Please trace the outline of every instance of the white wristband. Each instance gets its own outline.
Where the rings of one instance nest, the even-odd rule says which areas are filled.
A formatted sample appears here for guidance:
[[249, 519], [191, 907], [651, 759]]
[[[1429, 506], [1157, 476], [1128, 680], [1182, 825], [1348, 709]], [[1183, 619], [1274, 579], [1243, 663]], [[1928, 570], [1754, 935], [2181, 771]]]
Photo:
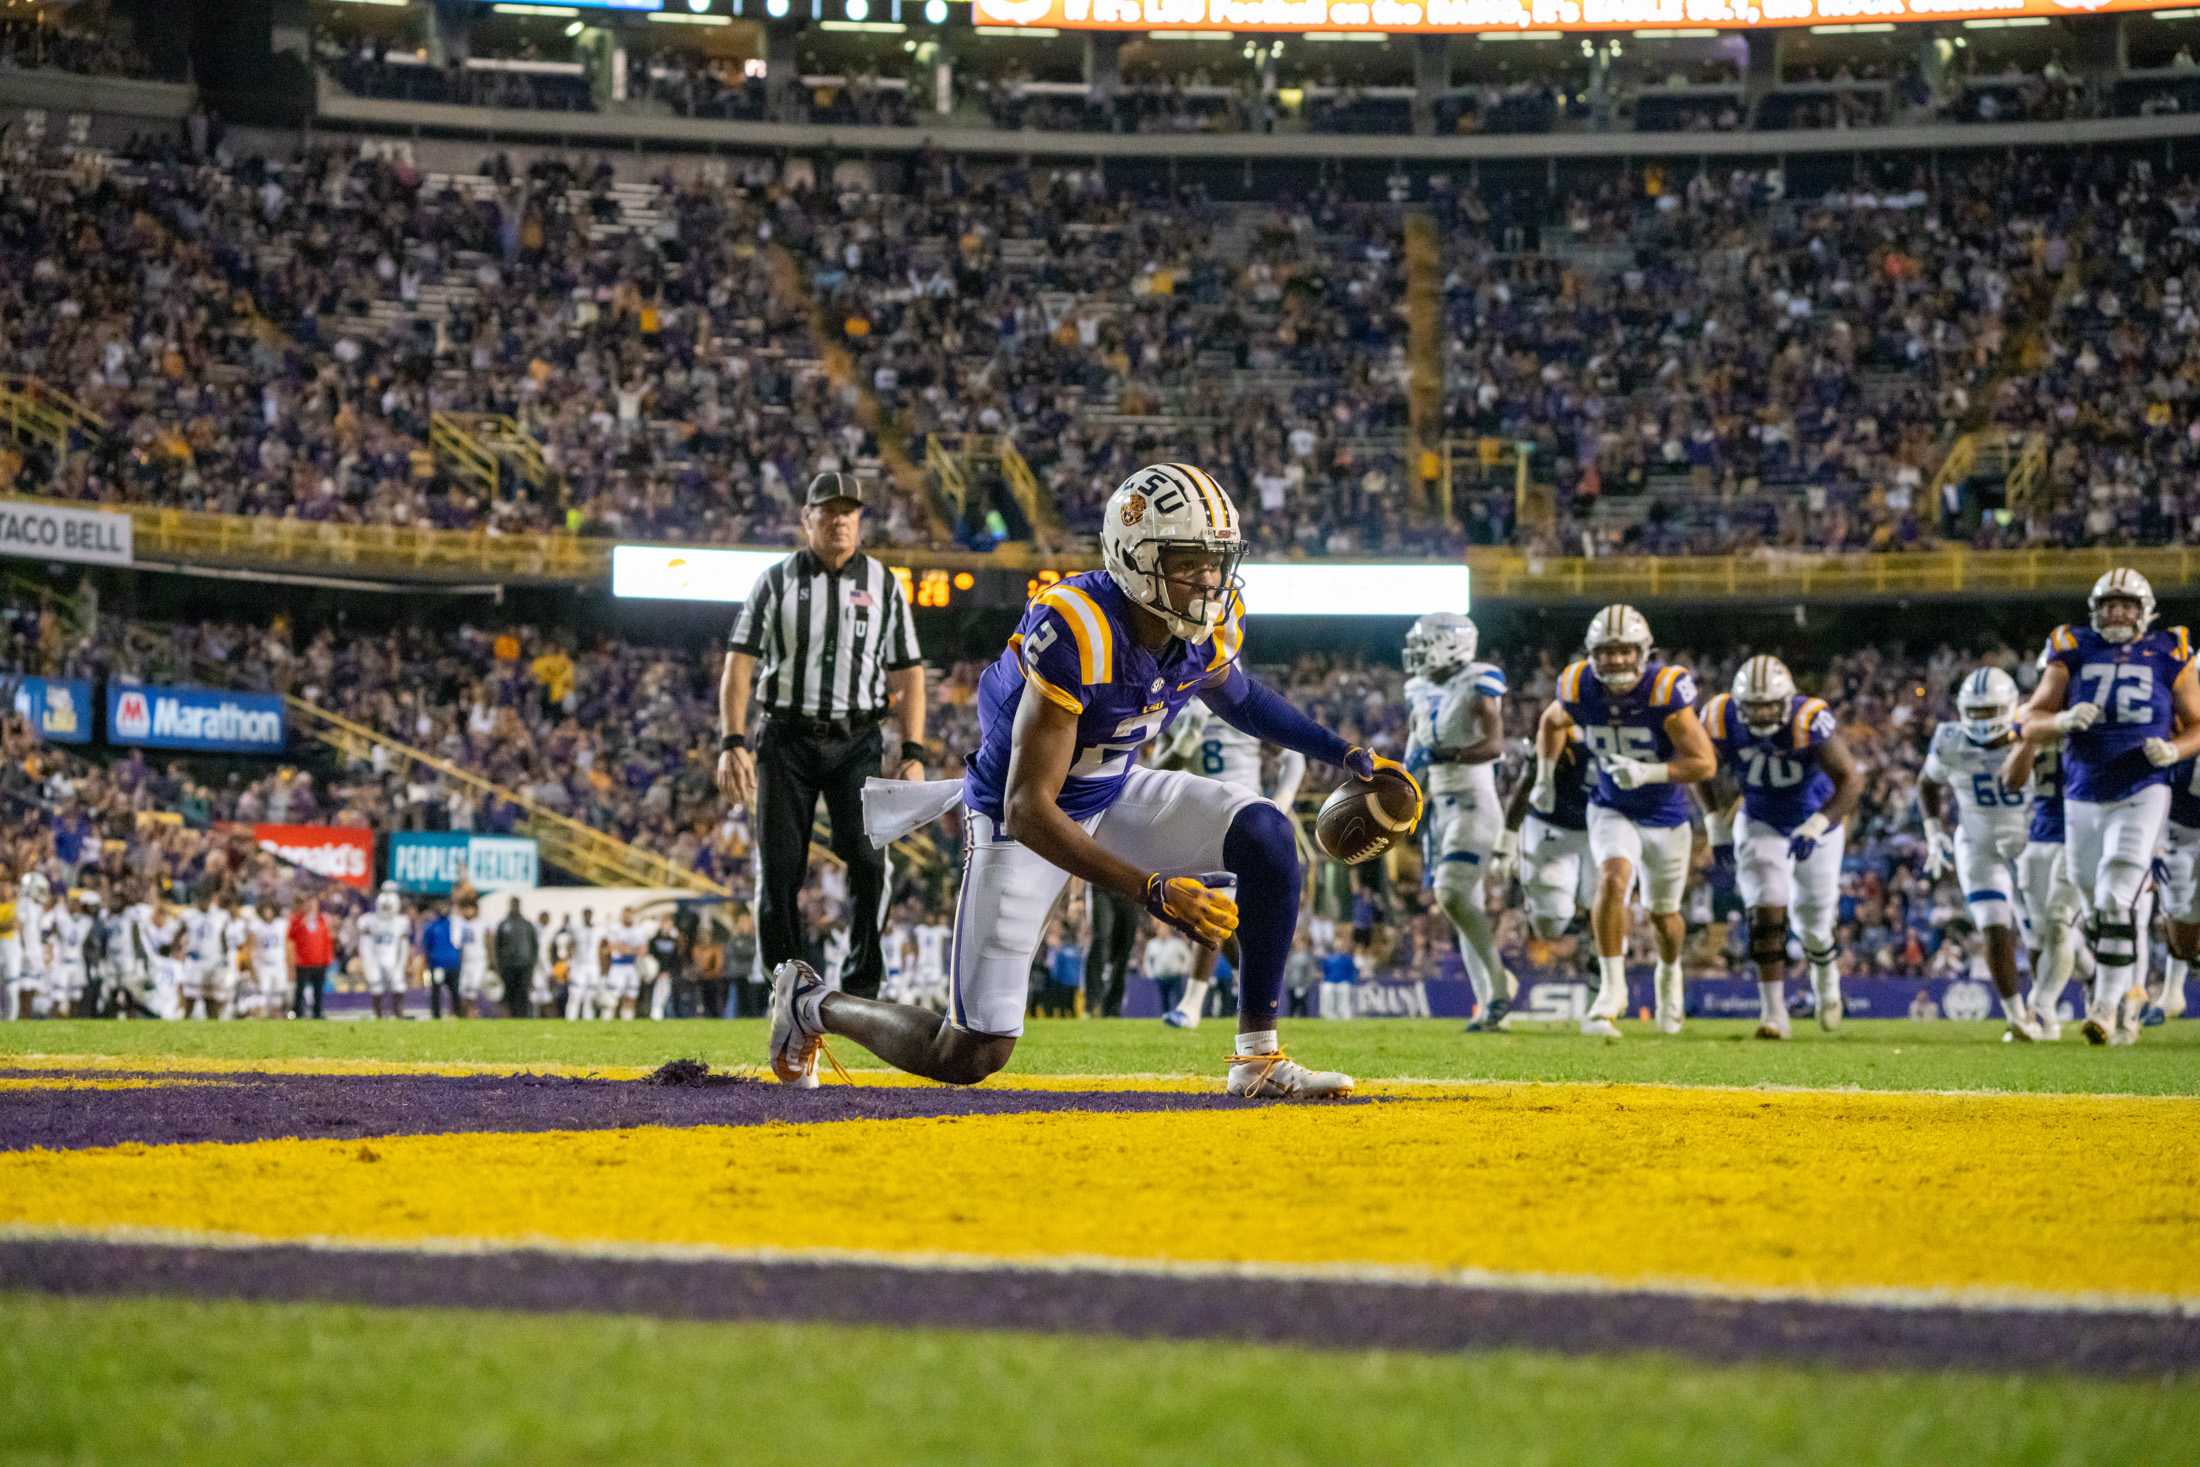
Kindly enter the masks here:
[[1644, 786], [1670, 783], [1670, 767], [1668, 763], [1646, 763], [1639, 766], [1639, 784]]

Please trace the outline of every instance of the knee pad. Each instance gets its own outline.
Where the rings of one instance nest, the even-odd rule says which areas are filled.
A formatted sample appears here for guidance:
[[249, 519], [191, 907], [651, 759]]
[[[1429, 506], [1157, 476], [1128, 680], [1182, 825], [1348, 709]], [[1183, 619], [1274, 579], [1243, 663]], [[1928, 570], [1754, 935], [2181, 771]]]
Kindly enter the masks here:
[[1752, 960], [1760, 964], [1785, 961], [1787, 945], [1787, 929], [1784, 911], [1777, 920], [1760, 920], [1755, 913], [1750, 913], [1749, 950]]
[[1239, 878], [1239, 900], [1242, 906], [1249, 892], [1288, 890], [1290, 903], [1296, 905], [1302, 868], [1290, 820], [1275, 806], [1263, 800], [1247, 805], [1234, 816], [1223, 843], [1224, 866]]
[[2136, 962], [2139, 933], [2135, 923], [2096, 916], [2087, 923], [2088, 943], [2097, 967], [2104, 970], [2129, 968]]
[[1485, 874], [1479, 864], [1446, 858], [1437, 866], [1433, 880], [1437, 900], [1447, 913], [1471, 911], [1479, 903]]

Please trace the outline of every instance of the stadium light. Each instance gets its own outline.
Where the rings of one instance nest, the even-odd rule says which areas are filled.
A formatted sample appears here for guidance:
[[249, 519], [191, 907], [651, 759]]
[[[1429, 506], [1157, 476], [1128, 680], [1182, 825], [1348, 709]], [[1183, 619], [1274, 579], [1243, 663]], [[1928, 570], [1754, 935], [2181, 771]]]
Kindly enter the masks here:
[[1876, 22], [1874, 23], [1816, 25], [1809, 27], [1809, 33], [1815, 35], [1837, 35], [1879, 33], [1890, 33], [1896, 30], [1895, 24], [1890, 22]]
[[976, 34], [983, 37], [1004, 38], [1053, 39], [1063, 34], [1060, 29], [1048, 27], [1007, 27], [982, 25], [974, 28]]
[[733, 25], [731, 17], [724, 15], [660, 12], [649, 14], [647, 18], [650, 22], [720, 27]]
[[883, 21], [823, 21], [818, 23], [818, 29], [825, 31], [899, 35], [906, 32], [908, 26], [899, 22]]
[[1476, 36], [1476, 41], [1486, 43], [1553, 40], [1561, 38], [1564, 33], [1556, 30], [1526, 30], [1522, 31], [1483, 33]]
[[1392, 38], [1388, 32], [1310, 32], [1303, 37], [1304, 41], [1316, 43], [1386, 43]]
[[849, 21], [861, 22], [867, 20], [869, 15], [869, 0], [845, 0], [844, 7], [845, 16]]
[[571, 6], [522, 4], [518, 3], [499, 3], [492, 6], [493, 13], [508, 15], [549, 18], [576, 18], [580, 13], [578, 9]]
[[929, 24], [937, 26], [947, 24], [949, 12], [946, 0], [926, 0], [923, 12], [924, 19]]
[[1234, 39], [1234, 33], [1227, 31], [1168, 31], [1164, 32], [1147, 32], [1146, 40], [1156, 42], [1227, 42]]
[[765, 0], [765, 8], [768, 18], [776, 20], [785, 19], [791, 11], [791, 0]]
[[1963, 21], [1964, 28], [1981, 30], [1992, 29], [2047, 27], [2052, 23], [2049, 17], [2004, 17]]

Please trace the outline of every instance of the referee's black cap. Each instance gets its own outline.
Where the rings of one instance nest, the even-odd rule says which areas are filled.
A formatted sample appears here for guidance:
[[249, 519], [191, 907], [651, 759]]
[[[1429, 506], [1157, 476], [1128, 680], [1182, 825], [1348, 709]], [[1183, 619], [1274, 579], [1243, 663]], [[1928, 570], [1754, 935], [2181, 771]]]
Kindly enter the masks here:
[[839, 471], [825, 471], [816, 475], [809, 484], [804, 503], [806, 508], [841, 500], [851, 501], [860, 507], [866, 504], [863, 483], [856, 475]]

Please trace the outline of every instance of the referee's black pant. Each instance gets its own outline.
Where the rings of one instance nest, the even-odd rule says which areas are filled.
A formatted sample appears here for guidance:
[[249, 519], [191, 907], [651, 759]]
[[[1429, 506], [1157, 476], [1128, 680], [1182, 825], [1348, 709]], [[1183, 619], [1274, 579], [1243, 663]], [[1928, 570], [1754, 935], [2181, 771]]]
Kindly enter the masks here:
[[757, 875], [758, 936], [766, 974], [781, 962], [802, 958], [808, 948], [798, 899], [809, 868], [809, 845], [820, 795], [824, 797], [831, 828], [830, 847], [847, 865], [850, 949], [841, 985], [846, 993], [876, 998], [884, 975], [879, 935], [886, 876], [886, 857], [865, 836], [860, 795], [865, 780], [881, 773], [882, 737], [876, 722], [847, 729], [783, 717], [767, 719], [756, 746], [759, 869]]

